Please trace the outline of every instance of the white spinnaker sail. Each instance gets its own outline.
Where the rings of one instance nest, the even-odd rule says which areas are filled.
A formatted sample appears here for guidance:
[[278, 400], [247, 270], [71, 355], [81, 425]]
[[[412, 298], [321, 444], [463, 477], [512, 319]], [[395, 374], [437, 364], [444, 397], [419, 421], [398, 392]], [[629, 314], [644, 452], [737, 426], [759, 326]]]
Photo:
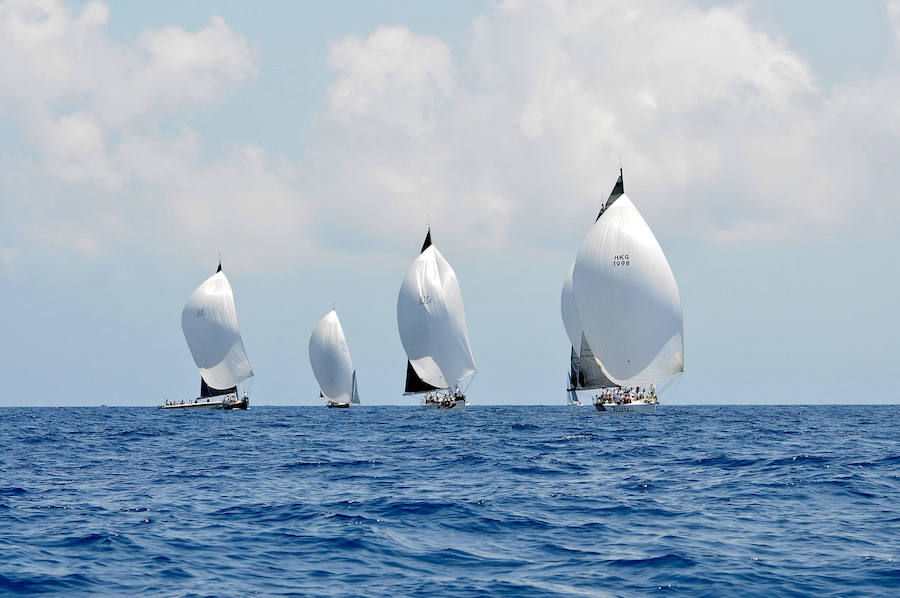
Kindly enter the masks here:
[[336, 311], [332, 310], [320, 320], [311, 335], [309, 343], [309, 358], [314, 375], [325, 397], [336, 402], [350, 402], [354, 372], [348, 346], [339, 320]]
[[414, 261], [404, 280], [399, 293], [397, 308], [398, 325], [402, 343], [410, 362], [416, 373], [424, 382], [438, 388], [447, 388], [456, 385], [476, 371], [469, 340], [461, 292], [455, 272], [435, 246], [430, 245]]
[[562, 318], [567, 335], [570, 341], [571, 346], [578, 351], [581, 346], [582, 328], [579, 319], [574, 297], [573, 284], [573, 273], [575, 264], [574, 260], [568, 271], [567, 276], [564, 282], [561, 295], [561, 310]]
[[232, 288], [223, 272], [219, 271], [196, 288], [188, 299], [182, 313], [182, 329], [194, 361], [207, 385], [215, 389], [225, 389], [233, 387], [252, 376], [253, 372], [244, 348], [238, 325]]
[[660, 382], [683, 370], [683, 323], [680, 296], [674, 276], [662, 250], [649, 227], [628, 197], [622, 194], [593, 225], [580, 249], [573, 272], [573, 288], [578, 317], [589, 345], [611, 380], [623, 386], [643, 386]]

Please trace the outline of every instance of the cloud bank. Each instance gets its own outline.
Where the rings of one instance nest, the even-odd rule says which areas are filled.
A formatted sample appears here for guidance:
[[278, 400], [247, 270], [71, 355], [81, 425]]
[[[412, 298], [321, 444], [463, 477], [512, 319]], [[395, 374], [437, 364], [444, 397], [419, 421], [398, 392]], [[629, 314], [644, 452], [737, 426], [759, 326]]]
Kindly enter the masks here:
[[876, 210], [885, 191], [896, 187], [896, 178], [885, 179], [875, 148], [896, 157], [898, 146], [885, 131], [885, 115], [897, 124], [897, 79], [886, 78], [837, 89], [822, 89], [807, 63], [781, 40], [755, 28], [741, 6], [702, 9], [684, 2], [507, 2], [474, 22], [469, 46], [448, 60], [452, 50], [437, 39], [419, 36], [402, 27], [383, 27], [367, 38], [350, 37], [333, 44], [331, 64], [338, 76], [330, 91], [332, 127], [322, 138], [338, 139], [325, 162], [333, 173], [353, 164], [340, 196], [361, 206], [357, 227], [375, 221], [389, 235], [391, 222], [407, 227], [420, 222], [423, 210], [465, 232], [477, 246], [515, 242], [557, 244], [567, 230], [579, 236], [615, 179], [618, 156], [623, 157], [627, 188], [643, 211], [666, 223], [668, 234], [725, 242], [779, 240], [832, 234], [852, 217], [850, 198]]
[[[219, 16], [212, 16], [206, 26], [195, 33], [175, 26], [145, 31], [131, 44], [116, 43], [106, 30], [110, 15], [105, 4], [90, 2], [78, 14], [55, 0], [6, 1], [0, 7], [0, 103], [27, 150], [11, 157], [5, 175], [4, 209], [16, 213], [21, 232], [28, 240], [83, 256], [107, 256], [124, 246], [135, 244], [206, 257], [219, 251], [223, 234], [229, 236], [228, 251], [234, 255], [291, 251], [304, 244], [286, 243], [299, 237], [302, 205], [289, 168], [273, 163], [260, 147], [235, 145], [215, 155], [190, 125], [191, 116], [216, 106], [255, 75], [255, 48]], [[270, 209], [256, 211], [261, 203]]]
[[[230, 234], [228, 252], [247, 260], [303, 260], [318, 252], [377, 252], [410, 245], [407, 235], [421, 230], [428, 215], [436, 227], [460, 236], [475, 250], [530, 246], [555, 250], [569, 238], [580, 238], [614, 180], [620, 155], [625, 167], [626, 189], [651, 222], [665, 222], [664, 234], [720, 242], [760, 242], [829, 235], [875, 211], [881, 227], [897, 226], [897, 211], [884, 200], [900, 183], [891, 165], [900, 157], [900, 78], [895, 73], [834, 88], [823, 88], [807, 63], [782, 40], [754, 26], [741, 6], [704, 9], [683, 1], [505, 2], [473, 21], [468, 42], [459, 48], [396, 24], [332, 42], [327, 60], [335, 79], [322, 93], [328, 102], [299, 156], [272, 156], [260, 144], [213, 144], [191, 126], [193, 116], [223, 106], [240, 87], [255, 84], [258, 48], [218, 15], [196, 32], [174, 26], [146, 30], [129, 43], [117, 42], [106, 29], [112, 16], [107, 5], [93, 1], [77, 11], [56, 0], [0, 2], [0, 123], [17, 141], [2, 148], [5, 165], [0, 170], [4, 211], [25, 243], [102, 258], [137, 242], [164, 253], [174, 251], [205, 259], [218, 251], [223, 230]], [[900, 32], [900, 2], [887, 2], [885, 16]], [[4, 255], [20, 255], [22, 247], [4, 247]], [[257, 116], [272, 126], [278, 115]]]

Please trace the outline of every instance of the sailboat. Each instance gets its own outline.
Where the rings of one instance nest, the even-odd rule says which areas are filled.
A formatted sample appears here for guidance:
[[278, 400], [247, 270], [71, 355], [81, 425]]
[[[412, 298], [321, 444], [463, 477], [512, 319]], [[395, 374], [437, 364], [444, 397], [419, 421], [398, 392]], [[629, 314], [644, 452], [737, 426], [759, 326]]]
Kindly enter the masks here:
[[461, 292], [455, 271], [433, 244], [429, 227], [420, 253], [411, 266], [400, 288], [397, 307], [398, 328], [403, 346], [408, 358], [404, 395], [425, 394], [421, 404], [427, 408], [450, 409], [463, 408], [469, 404], [459, 384], [477, 372], [470, 346]]
[[326, 406], [330, 408], [348, 408], [352, 405], [359, 405], [356, 372], [353, 367], [349, 349], [336, 311], [332, 309], [318, 323], [311, 335], [309, 343], [309, 356], [312, 369], [320, 388], [320, 397], [326, 399]]
[[201, 376], [200, 396], [192, 400], [166, 401], [160, 408], [167, 409], [202, 408], [225, 409], [246, 409], [250, 406], [248, 393], [239, 394], [238, 385], [254, 375], [244, 348], [237, 321], [233, 290], [222, 269], [220, 262], [216, 272], [193, 291], [182, 311], [182, 328], [187, 344]]
[[[595, 385], [584, 385], [604, 390], [593, 399], [596, 410], [607, 413], [654, 412], [658, 403], [656, 385], [667, 381], [684, 371], [683, 318], [680, 295], [673, 273], [659, 244], [649, 227], [624, 191], [622, 168], [613, 190], [583, 242], [571, 272], [574, 313], [582, 330], [579, 373], [597, 366], [605, 381], [598, 376]], [[563, 317], [566, 322], [566, 291], [563, 287]], [[566, 327], [574, 347], [577, 340], [570, 331], [571, 318]]]

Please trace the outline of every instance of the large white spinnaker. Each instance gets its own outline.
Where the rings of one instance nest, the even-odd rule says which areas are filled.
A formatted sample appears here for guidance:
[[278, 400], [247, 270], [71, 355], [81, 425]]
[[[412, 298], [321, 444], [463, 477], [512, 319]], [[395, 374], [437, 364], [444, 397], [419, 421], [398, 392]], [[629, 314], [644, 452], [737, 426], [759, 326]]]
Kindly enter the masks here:
[[581, 247], [573, 270], [573, 290], [578, 317], [588, 344], [611, 380], [622, 386], [645, 386], [657, 383], [683, 371], [683, 325], [681, 299], [674, 276], [662, 250], [649, 227], [626, 194], [621, 194], [610, 202], [590, 230]]
[[332, 310], [320, 320], [311, 335], [309, 343], [309, 353], [310, 363], [315, 377], [324, 396], [334, 402], [350, 403], [353, 389], [354, 373], [350, 352], [339, 320], [335, 310]]
[[254, 375], [244, 348], [238, 325], [232, 288], [220, 265], [218, 271], [194, 290], [183, 309], [182, 316], [182, 329], [191, 354], [204, 382], [211, 388], [220, 390], [229, 389]]
[[476, 371], [468, 334], [461, 292], [455, 272], [436, 247], [431, 244], [429, 231], [421, 253], [412, 264], [401, 286], [397, 307], [398, 326], [403, 346], [409, 359], [406, 389], [408, 393], [454, 387]]

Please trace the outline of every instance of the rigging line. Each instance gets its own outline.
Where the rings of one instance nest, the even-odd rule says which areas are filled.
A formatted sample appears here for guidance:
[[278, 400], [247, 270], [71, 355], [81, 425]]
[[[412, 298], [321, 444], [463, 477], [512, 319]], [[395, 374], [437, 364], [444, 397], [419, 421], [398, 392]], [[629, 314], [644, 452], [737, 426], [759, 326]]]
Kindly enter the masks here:
[[465, 388], [462, 392], [465, 396], [466, 393], [467, 395], [468, 389], [471, 385], [474, 379], [478, 372], [476, 371], [470, 376]]
[[683, 373], [679, 373], [668, 380], [666, 382], [657, 394], [660, 395], [667, 394], [667, 400], [672, 398], [675, 394], [675, 392], [680, 384]]

